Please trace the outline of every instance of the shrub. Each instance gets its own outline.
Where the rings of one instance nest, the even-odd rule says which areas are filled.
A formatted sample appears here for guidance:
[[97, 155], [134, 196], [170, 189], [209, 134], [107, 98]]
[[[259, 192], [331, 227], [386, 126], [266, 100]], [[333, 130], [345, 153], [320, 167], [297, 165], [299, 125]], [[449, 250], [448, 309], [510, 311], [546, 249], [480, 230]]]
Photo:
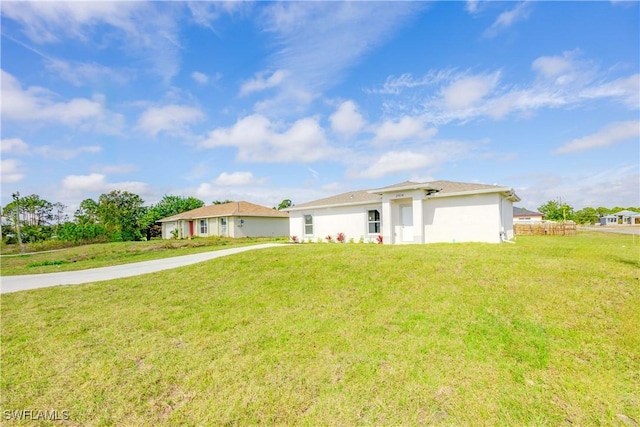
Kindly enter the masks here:
[[330, 243], [333, 242], [333, 237], [331, 235], [327, 235], [325, 239]]
[[291, 236], [291, 242], [294, 243], [298, 243], [299, 241], [297, 236], [296, 235], [292, 235], [294, 236]]
[[341, 232], [337, 234], [336, 239], [339, 243], [344, 243], [346, 239], [345, 234]]
[[376, 240], [378, 244], [383, 244], [383, 237], [382, 235], [378, 235], [376, 239]]

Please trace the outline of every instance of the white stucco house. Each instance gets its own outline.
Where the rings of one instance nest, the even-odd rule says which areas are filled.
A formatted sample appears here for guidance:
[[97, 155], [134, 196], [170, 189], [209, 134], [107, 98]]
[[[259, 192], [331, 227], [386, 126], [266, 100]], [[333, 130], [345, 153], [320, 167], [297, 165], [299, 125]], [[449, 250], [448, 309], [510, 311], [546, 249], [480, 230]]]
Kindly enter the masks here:
[[206, 206], [159, 220], [162, 226], [162, 239], [219, 236], [236, 238], [245, 237], [256, 237], [287, 236], [289, 232], [289, 226], [288, 213], [244, 201], [223, 204]]
[[640, 225], [640, 213], [627, 210], [623, 210], [616, 213], [604, 216], [600, 218], [600, 225]]
[[382, 188], [349, 192], [287, 208], [289, 215], [290, 234], [301, 239], [317, 241], [331, 235], [334, 240], [338, 233], [344, 233], [346, 239], [376, 241], [380, 235], [384, 244], [451, 242], [487, 242], [496, 243], [513, 238], [513, 202], [521, 201], [512, 188], [502, 186], [455, 182], [450, 181], [416, 182], [409, 181]]

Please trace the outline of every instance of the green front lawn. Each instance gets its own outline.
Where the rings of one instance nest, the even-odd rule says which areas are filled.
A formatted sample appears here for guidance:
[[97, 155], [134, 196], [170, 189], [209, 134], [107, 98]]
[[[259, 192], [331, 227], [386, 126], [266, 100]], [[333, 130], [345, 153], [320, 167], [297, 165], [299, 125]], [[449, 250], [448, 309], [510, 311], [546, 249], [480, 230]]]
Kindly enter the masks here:
[[158, 274], [78, 286], [53, 288], [2, 295], [1, 410], [23, 409], [68, 411], [72, 425], [409, 425], [625, 425], [640, 421], [640, 242], [634, 236], [581, 233], [575, 237], [519, 237], [516, 244], [440, 244], [412, 246], [361, 244], [306, 244], [248, 252]]
[[285, 237], [275, 238], [241, 238], [237, 239], [220, 237], [210, 237], [208, 238], [195, 238], [191, 240], [156, 240], [136, 242], [118, 242], [78, 246], [58, 250], [35, 253], [5, 255], [0, 258], [1, 266], [0, 272], [2, 276], [15, 275], [49, 273], [87, 269], [166, 258], [240, 246], [273, 242], [285, 242], [289, 239]]

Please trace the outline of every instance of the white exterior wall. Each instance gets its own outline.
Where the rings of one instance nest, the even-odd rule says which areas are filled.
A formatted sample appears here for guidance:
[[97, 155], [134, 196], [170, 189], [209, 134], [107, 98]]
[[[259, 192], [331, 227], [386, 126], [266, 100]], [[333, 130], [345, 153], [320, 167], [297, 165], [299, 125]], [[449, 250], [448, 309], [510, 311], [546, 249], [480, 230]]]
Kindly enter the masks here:
[[[500, 242], [501, 221], [499, 200], [501, 196], [497, 194], [481, 194], [468, 196], [433, 198], [425, 200], [424, 217], [424, 234], [426, 243], [443, 242], [483, 242], [496, 243]], [[511, 232], [513, 235], [513, 226], [511, 225]], [[508, 207], [512, 209], [510, 202]]]
[[[305, 240], [310, 239], [315, 242], [319, 238], [323, 240], [330, 234], [335, 240], [337, 233], [344, 233], [346, 241], [353, 239], [357, 242], [361, 237], [368, 241], [377, 237], [377, 234], [368, 234], [368, 210], [378, 210], [382, 217], [382, 208], [381, 204], [365, 205], [336, 207], [311, 209], [307, 211], [298, 211], [290, 212], [289, 225], [289, 234]], [[313, 219], [313, 235], [308, 235], [304, 234], [304, 215], [312, 215]]]
[[264, 237], [289, 236], [289, 219], [285, 217], [234, 217], [233, 220], [233, 230], [232, 230], [234, 237]]
[[[367, 241], [376, 240], [377, 234], [368, 234], [368, 210], [377, 209], [381, 214], [381, 233], [385, 244], [404, 243], [469, 242], [480, 242], [497, 243], [501, 242], [501, 231], [506, 239], [513, 239], [513, 204], [498, 193], [477, 194], [460, 196], [421, 198], [422, 193], [406, 192], [382, 197], [383, 201], [378, 204], [321, 208], [290, 212], [290, 225], [289, 234], [305, 240], [310, 239], [315, 242], [319, 238], [324, 240], [328, 234], [335, 238], [338, 232], [344, 233], [347, 241], [352, 237], [356, 242], [362, 237]], [[409, 231], [403, 223], [402, 206], [410, 207], [413, 225]], [[313, 235], [304, 235], [304, 215], [313, 215]]]
[[538, 223], [543, 221], [542, 216], [532, 215], [530, 216], [517, 216], [513, 217], [514, 224], [515, 223]]
[[162, 223], [162, 238], [165, 239], [171, 239], [173, 238], [172, 231], [178, 227], [178, 225], [177, 221], [172, 221], [170, 222], [166, 222]]
[[[217, 217], [213, 218], [198, 218], [193, 220], [193, 237], [200, 237], [222, 236], [227, 237], [256, 237], [287, 236], [289, 232], [289, 220], [285, 217], [280, 218], [264, 217], [225, 217], [227, 221], [227, 228], [226, 233], [222, 233], [222, 217]], [[175, 229], [179, 229], [179, 238], [189, 238], [189, 224], [190, 220], [180, 220], [162, 223], [162, 239], [173, 239], [171, 231]], [[200, 223], [201, 219], [207, 220], [207, 232], [201, 234]], [[241, 219], [244, 220], [241, 227], [238, 227]]]
[[179, 230], [178, 234], [178, 238], [187, 238], [189, 235], [189, 222], [182, 220], [176, 220], [178, 221], [163, 222], [161, 226], [162, 228], [162, 239], [172, 239], [174, 238], [171, 232], [175, 229]]
[[515, 236], [514, 228], [513, 213], [513, 202], [508, 200], [500, 195], [498, 195], [502, 208], [501, 223], [500, 225], [501, 229], [504, 233], [504, 238], [508, 240], [512, 240]]

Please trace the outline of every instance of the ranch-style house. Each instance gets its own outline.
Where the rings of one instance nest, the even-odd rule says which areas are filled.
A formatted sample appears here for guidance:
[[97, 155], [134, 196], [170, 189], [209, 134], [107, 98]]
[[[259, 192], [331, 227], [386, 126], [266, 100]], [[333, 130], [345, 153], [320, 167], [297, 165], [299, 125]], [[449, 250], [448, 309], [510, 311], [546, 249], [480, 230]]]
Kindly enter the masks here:
[[301, 240], [325, 240], [329, 235], [333, 240], [341, 232], [347, 240], [372, 242], [381, 239], [384, 244], [451, 242], [482, 242], [499, 243], [513, 238], [513, 202], [521, 201], [512, 188], [501, 186], [438, 180], [430, 182], [415, 182], [409, 181], [382, 188], [349, 192], [287, 208], [289, 214], [290, 234]]

